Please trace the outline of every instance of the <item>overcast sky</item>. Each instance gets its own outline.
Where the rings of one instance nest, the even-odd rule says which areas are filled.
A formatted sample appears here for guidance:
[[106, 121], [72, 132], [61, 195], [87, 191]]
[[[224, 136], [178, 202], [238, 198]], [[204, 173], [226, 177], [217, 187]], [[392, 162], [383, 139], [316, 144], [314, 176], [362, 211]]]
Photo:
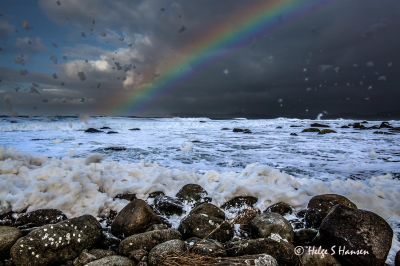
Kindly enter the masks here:
[[[313, 1], [318, 7], [310, 9], [298, 16], [292, 15], [278, 16], [275, 27], [253, 36], [237, 47], [220, 47], [231, 51], [199, 68], [193, 67], [191, 75], [182, 82], [175, 84], [171, 90], [151, 99], [139, 108], [127, 110], [119, 115], [158, 116], [268, 117], [307, 117], [314, 118], [321, 113], [333, 117], [360, 117], [364, 116], [381, 117], [400, 117], [400, 0], [339, 0], [323, 1]], [[205, 0], [84, 0], [1, 0], [0, 8], [0, 113], [6, 115], [74, 115], [90, 114], [107, 115], [128, 97], [141, 89], [143, 85], [155, 82], [168, 72], [169, 63], [176, 58], [186, 57], [185, 48], [231, 18], [233, 13], [239, 15], [252, 5], [267, 1], [229, 0], [225, 1]]]

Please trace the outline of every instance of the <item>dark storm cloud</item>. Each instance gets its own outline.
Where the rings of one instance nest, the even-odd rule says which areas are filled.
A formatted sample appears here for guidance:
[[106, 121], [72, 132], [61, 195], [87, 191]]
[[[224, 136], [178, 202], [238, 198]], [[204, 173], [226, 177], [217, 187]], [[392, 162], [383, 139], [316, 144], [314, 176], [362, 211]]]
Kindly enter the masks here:
[[[398, 32], [400, 25], [400, 2], [393, 0], [349, 0], [329, 1], [320, 8], [311, 10], [300, 18], [282, 17], [278, 28], [247, 40], [246, 44], [205, 68], [193, 69], [194, 75], [162, 98], [154, 99], [141, 114], [149, 115], [282, 116], [313, 117], [322, 112], [334, 115], [374, 115], [385, 112], [400, 117], [400, 112], [396, 98], [400, 97], [399, 87], [400, 55], [397, 51], [400, 44]], [[75, 40], [73, 45], [58, 47], [67, 60], [58, 57], [58, 64], [46, 79], [40, 79], [35, 70], [23, 78], [18, 72], [0, 77], [7, 82], [38, 82], [49, 90], [44, 92], [50, 103], [65, 98], [62, 109], [53, 105], [41, 103], [41, 112], [54, 113], [93, 112], [115, 95], [126, 97], [141, 84], [155, 80], [162, 74], [169, 62], [182, 53], [184, 47], [208, 33], [211, 29], [248, 5], [249, 1], [240, 0], [226, 1], [164, 1], [160, 0], [134, 1], [82, 1], [78, 0], [60, 1], [60, 5], [51, 0], [41, 0], [39, 4], [44, 13], [57, 25], [68, 28], [70, 36]], [[24, 95], [19, 98], [24, 100], [24, 106], [40, 104]], [[57, 80], [50, 77], [53, 72], [57, 73]], [[92, 99], [82, 103], [75, 99]], [[79, 73], [84, 73], [85, 79], [80, 79]]]

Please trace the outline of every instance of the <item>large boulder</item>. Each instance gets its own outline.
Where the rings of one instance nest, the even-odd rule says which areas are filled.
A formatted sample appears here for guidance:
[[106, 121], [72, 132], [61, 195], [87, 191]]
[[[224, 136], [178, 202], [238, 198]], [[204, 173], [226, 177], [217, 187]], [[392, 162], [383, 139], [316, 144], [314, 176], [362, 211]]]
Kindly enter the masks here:
[[99, 259], [91, 262], [85, 265], [86, 266], [133, 266], [135, 265], [133, 261], [132, 261], [126, 257], [121, 256], [117, 255], [112, 255], [114, 256], [110, 256]]
[[4, 257], [9, 257], [9, 253], [11, 248], [13, 245], [22, 235], [21, 231], [17, 228], [6, 226], [0, 226], [0, 259]]
[[395, 266], [400, 266], [400, 252], [399, 250], [396, 254], [395, 259]]
[[202, 203], [191, 210], [190, 215], [197, 214], [205, 214], [209, 216], [211, 216], [225, 220], [225, 212], [216, 206], [210, 203]]
[[191, 237], [206, 238], [214, 239], [221, 242], [225, 242], [230, 240], [233, 236], [234, 232], [232, 225], [222, 219], [204, 214], [192, 214], [185, 217], [181, 222], [178, 229], [182, 234], [185, 240], [186, 239]]
[[184, 186], [180, 189], [180, 190], [176, 195], [176, 197], [182, 201], [185, 201], [190, 203], [194, 203], [196, 204], [205, 202], [209, 202], [212, 200], [208, 197], [208, 194], [206, 190], [199, 185], [195, 184], [188, 184]]
[[178, 256], [183, 253], [187, 250], [186, 244], [184, 241], [177, 239], [173, 239], [175, 240], [170, 240], [166, 242], [159, 244], [152, 249], [151, 250], [148, 255], [148, 259], [149, 265], [154, 266], [162, 265], [163, 261], [169, 256], [173, 255], [174, 256]]
[[111, 225], [111, 231], [114, 235], [126, 237], [134, 234], [144, 232], [147, 228], [153, 224], [161, 223], [161, 220], [146, 202], [140, 199], [134, 199], [120, 211], [116, 217]]
[[241, 240], [230, 242], [228, 242], [225, 246], [228, 256], [238, 256], [260, 254], [268, 254], [275, 258], [278, 261], [279, 265], [299, 265], [299, 259], [293, 250], [295, 249], [293, 245], [283, 240], [274, 239], [270, 238], [261, 238], [257, 239]]
[[[368, 211], [351, 208], [341, 205], [336, 205], [325, 218], [322, 223], [319, 230], [319, 242], [325, 247], [329, 249], [335, 244], [337, 259], [346, 265], [384, 265], [391, 246], [393, 235], [393, 230], [385, 220], [376, 214]], [[347, 251], [347, 253], [341, 253], [341, 249]], [[355, 252], [357, 254], [349, 254]]]
[[54, 224], [62, 221], [67, 219], [67, 217], [62, 211], [55, 209], [39, 209], [34, 211], [26, 213], [23, 214], [18, 217], [15, 223], [15, 225], [19, 226], [30, 227], [36, 227], [45, 225], [50, 224]]
[[318, 230], [310, 228], [301, 228], [303, 229], [295, 230], [294, 233], [294, 245], [297, 246], [308, 246], [312, 243], [314, 239], [317, 235], [318, 234]]
[[132, 251], [137, 250], [143, 249], [144, 250], [149, 251], [155, 246], [159, 244], [170, 240], [177, 239], [181, 239], [181, 235], [178, 231], [171, 229], [167, 229], [163, 230], [159, 230], [151, 231], [130, 236], [121, 241], [119, 248], [119, 253], [124, 255], [129, 256]]
[[11, 249], [11, 255], [14, 263], [18, 266], [32, 266], [61, 264], [67, 261], [75, 258], [85, 249], [89, 249], [97, 243], [101, 236], [101, 227], [98, 221], [93, 216], [87, 215], [71, 219], [52, 225], [48, 225], [38, 228], [16, 242]]
[[333, 206], [337, 205], [341, 205], [356, 209], [357, 207], [355, 204], [345, 197], [340, 195], [334, 194], [324, 194], [315, 196], [310, 200], [308, 204], [307, 209], [305, 216], [305, 221], [307, 226], [310, 227], [318, 228], [322, 221], [326, 216]]
[[279, 235], [282, 238], [287, 240], [292, 243], [294, 236], [293, 229], [291, 225], [284, 217], [277, 213], [271, 212], [267, 212], [262, 214], [258, 215], [252, 220], [250, 224], [251, 228], [251, 231], [253, 235], [259, 238], [266, 238], [271, 236], [275, 234]]

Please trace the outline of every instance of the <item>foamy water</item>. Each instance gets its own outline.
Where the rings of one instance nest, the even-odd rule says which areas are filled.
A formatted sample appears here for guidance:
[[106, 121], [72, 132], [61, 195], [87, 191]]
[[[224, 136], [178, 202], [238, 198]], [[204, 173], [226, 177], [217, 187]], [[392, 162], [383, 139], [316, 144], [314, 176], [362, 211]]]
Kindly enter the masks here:
[[[355, 202], [359, 208], [373, 211], [387, 220], [395, 231], [393, 245], [388, 262], [392, 265], [395, 253], [400, 247], [398, 240], [400, 217], [400, 204], [398, 197], [400, 190], [399, 171], [399, 135], [375, 135], [372, 130], [359, 131], [352, 129], [342, 129], [338, 127], [355, 121], [343, 120], [319, 121], [330, 125], [338, 134], [318, 135], [314, 133], [299, 133], [313, 121], [280, 119], [270, 120], [234, 120], [218, 121], [206, 119], [152, 119], [98, 118], [89, 120], [87, 124], [74, 118], [50, 120], [40, 118], [36, 119], [19, 119], [16, 124], [5, 119], [1, 122], [0, 151], [0, 213], [12, 210], [19, 211], [28, 207], [28, 211], [40, 208], [58, 208], [71, 217], [86, 213], [98, 216], [113, 209], [118, 211], [128, 203], [123, 200], [112, 200], [116, 194], [127, 192], [136, 193], [139, 198], [146, 199], [149, 193], [161, 190], [172, 197], [186, 183], [200, 184], [208, 191], [214, 203], [219, 204], [237, 195], [252, 195], [259, 198], [258, 207], [263, 210], [272, 203], [284, 201], [299, 209], [305, 208], [310, 198], [316, 194], [335, 193], [343, 195]], [[90, 134], [80, 131], [87, 128], [108, 126], [120, 134]], [[254, 134], [244, 134], [220, 130], [224, 127], [236, 127], [249, 128]], [[127, 150], [115, 152], [103, 150], [111, 146], [123, 146]], [[141, 131], [129, 131], [138, 126]], [[390, 121], [393, 125], [398, 126], [398, 121]], [[298, 133], [297, 137], [289, 135], [293, 132]], [[102, 157], [100, 162], [90, 163]], [[371, 126], [379, 122], [368, 122]], [[90, 158], [94, 152], [100, 154]]]

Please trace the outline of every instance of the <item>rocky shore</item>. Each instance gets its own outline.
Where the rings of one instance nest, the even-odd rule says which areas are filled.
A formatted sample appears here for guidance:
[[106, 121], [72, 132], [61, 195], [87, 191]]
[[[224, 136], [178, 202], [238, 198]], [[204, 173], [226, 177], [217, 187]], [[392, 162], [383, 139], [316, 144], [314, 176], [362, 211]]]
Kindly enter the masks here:
[[[111, 211], [106, 217], [96, 217], [85, 215], [68, 219], [61, 211], [54, 209], [43, 209], [25, 213], [7, 213], [0, 215], [0, 265], [72, 265], [76, 266], [117, 265], [292, 265], [384, 265], [392, 244], [393, 230], [386, 221], [375, 213], [359, 209], [351, 200], [337, 194], [325, 194], [312, 197], [305, 210], [297, 210], [283, 202], [276, 203], [263, 210], [255, 208], [258, 198], [246, 195], [235, 197], [220, 206], [212, 204], [212, 197], [200, 185], [188, 184], [181, 188], [175, 197], [167, 196], [161, 191], [151, 193], [146, 200], [137, 199], [134, 194], [121, 194], [116, 197], [130, 201], [119, 213]], [[180, 217], [187, 214], [174, 225], [169, 222], [171, 217]], [[399, 265], [399, 253], [397, 253], [395, 265]]]

